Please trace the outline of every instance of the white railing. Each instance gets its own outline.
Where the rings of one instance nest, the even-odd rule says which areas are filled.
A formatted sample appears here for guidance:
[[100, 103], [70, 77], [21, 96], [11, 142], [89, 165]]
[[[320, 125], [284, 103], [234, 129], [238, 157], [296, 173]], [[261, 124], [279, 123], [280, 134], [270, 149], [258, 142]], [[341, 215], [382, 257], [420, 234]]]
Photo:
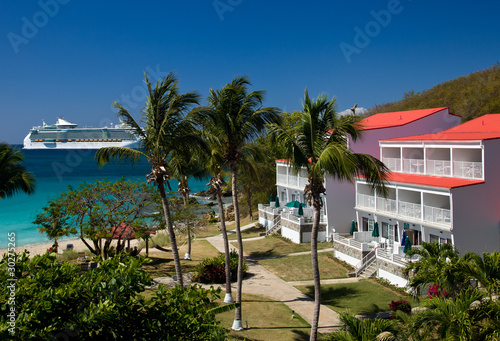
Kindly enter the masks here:
[[373, 195], [357, 194], [357, 206], [362, 207], [373, 209], [375, 209], [375, 198]]
[[445, 176], [450, 176], [452, 175], [451, 168], [451, 161], [439, 160], [427, 160], [426, 170], [428, 175]]
[[299, 178], [299, 187], [303, 189], [304, 189], [308, 182], [308, 178], [300, 177]]
[[483, 179], [482, 162], [472, 162], [458, 161], [454, 161], [454, 176], [456, 177], [472, 179]]
[[380, 237], [373, 237], [372, 234], [374, 232], [370, 231], [361, 231], [357, 232], [354, 232], [353, 237], [353, 239], [359, 242], [364, 243], [369, 243], [373, 241], [379, 241]]
[[270, 235], [278, 231], [281, 227], [281, 217], [279, 214], [278, 216], [274, 218], [273, 223], [267, 230], [266, 233], [266, 235]]
[[399, 215], [411, 218], [419, 219], [423, 218], [421, 216], [421, 205], [419, 204], [411, 203], [400, 201], [399, 202]]
[[362, 250], [362, 246], [360, 242], [358, 242], [351, 238], [346, 238], [342, 236], [338, 233], [334, 233], [334, 241], [335, 241], [348, 246], [356, 249], [360, 251]]
[[397, 212], [397, 204], [396, 200], [390, 199], [381, 198], [377, 198], [377, 210], [380, 211], [396, 214]]
[[277, 183], [281, 185], [286, 185], [284, 186], [288, 185], [287, 180], [287, 176], [283, 174], [278, 174], [277, 179]]
[[447, 209], [438, 208], [429, 206], [424, 206], [424, 219], [427, 221], [439, 224], [448, 225], [446, 226], [451, 226], [451, 211]]
[[296, 176], [289, 175], [288, 180], [288, 185], [291, 186], [297, 187], [298, 185], [298, 177]]
[[392, 171], [399, 172], [401, 171], [401, 159], [399, 158], [392, 158], [384, 157], [382, 160], [385, 165]]
[[404, 173], [417, 174], [424, 174], [424, 160], [422, 159], [403, 159], [403, 171]]
[[258, 210], [261, 211], [274, 215], [279, 215], [282, 210], [282, 208], [278, 207], [279, 208], [274, 207], [274, 203], [273, 202], [272, 206], [264, 204], [259, 204], [258, 206]]
[[355, 269], [355, 276], [358, 277], [360, 273], [366, 269], [369, 266], [376, 260], [376, 250], [372, 250], [356, 265]]
[[379, 258], [389, 261], [390, 261], [400, 266], [405, 267], [406, 267], [408, 263], [406, 259], [405, 258], [393, 253], [388, 251], [385, 249], [377, 248], [376, 251], [376, 257]]

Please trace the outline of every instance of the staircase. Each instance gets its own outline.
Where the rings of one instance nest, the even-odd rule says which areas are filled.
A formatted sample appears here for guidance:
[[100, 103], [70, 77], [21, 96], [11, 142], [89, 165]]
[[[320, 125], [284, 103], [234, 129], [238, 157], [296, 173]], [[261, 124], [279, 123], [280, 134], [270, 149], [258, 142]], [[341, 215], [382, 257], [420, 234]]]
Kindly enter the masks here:
[[279, 215], [274, 219], [273, 224], [273, 226], [269, 229], [266, 232], [266, 236], [269, 235], [276, 233], [281, 230], [281, 215]]
[[358, 276], [361, 277], [365, 278], [369, 278], [373, 277], [376, 273], [378, 269], [377, 263], [375, 258], [364, 270], [360, 272]]
[[355, 274], [356, 277], [360, 277], [368, 278], [374, 275], [378, 269], [376, 260], [376, 251], [372, 250], [357, 264]]

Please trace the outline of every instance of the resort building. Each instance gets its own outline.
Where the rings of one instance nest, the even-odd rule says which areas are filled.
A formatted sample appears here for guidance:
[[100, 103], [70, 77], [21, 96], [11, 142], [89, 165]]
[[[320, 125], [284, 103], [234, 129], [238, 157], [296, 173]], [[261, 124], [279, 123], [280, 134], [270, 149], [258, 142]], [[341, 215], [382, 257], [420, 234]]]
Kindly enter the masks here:
[[[422, 242], [452, 243], [462, 252], [491, 252], [500, 250], [500, 196], [500, 182], [497, 175], [500, 163], [500, 115], [486, 115], [442, 132], [417, 136], [383, 139], [379, 142], [381, 159], [392, 171], [387, 181], [388, 192], [386, 197], [379, 196], [370, 189], [363, 178], [357, 178], [355, 189], [356, 198], [355, 209], [359, 232], [354, 232], [351, 239], [348, 234], [336, 233], [334, 237], [335, 255], [356, 267], [357, 274], [374, 275], [385, 278], [397, 285], [404, 286], [406, 282], [401, 272], [409, 260], [405, 255], [402, 244], [418, 247]], [[403, 236], [410, 240], [404, 244]]]
[[[460, 117], [449, 112], [449, 107], [377, 114], [360, 121], [363, 132], [362, 138], [355, 141], [349, 140], [349, 146], [354, 152], [368, 154], [380, 158], [379, 140], [384, 139], [434, 133], [454, 127], [460, 123]], [[268, 228], [268, 233], [273, 233], [281, 230], [281, 234], [295, 242], [310, 242], [312, 224], [313, 208], [308, 206], [301, 208], [300, 213], [297, 203], [290, 205], [295, 207], [286, 207], [285, 204], [293, 202], [306, 203], [304, 196], [304, 188], [307, 183], [307, 173], [304, 169], [298, 174], [288, 165], [287, 160], [276, 160], [277, 194], [280, 204], [277, 208], [274, 201], [267, 205], [259, 205], [259, 222]], [[326, 192], [318, 237], [319, 241], [332, 240], [334, 233], [344, 234], [349, 232], [352, 221], [356, 219], [356, 214], [353, 208], [356, 202], [355, 184], [347, 182], [339, 182], [328, 176], [325, 180]]]

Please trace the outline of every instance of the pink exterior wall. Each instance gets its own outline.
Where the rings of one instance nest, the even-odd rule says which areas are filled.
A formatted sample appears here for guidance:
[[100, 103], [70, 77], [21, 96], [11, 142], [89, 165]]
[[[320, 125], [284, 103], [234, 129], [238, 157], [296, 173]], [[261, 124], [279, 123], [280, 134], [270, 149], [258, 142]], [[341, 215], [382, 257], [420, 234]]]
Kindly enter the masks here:
[[[461, 118], [454, 115], [450, 115], [448, 108], [403, 126], [387, 128], [367, 130], [363, 132], [363, 138], [353, 143], [350, 139], [349, 144], [352, 150], [357, 153], [364, 153], [380, 158], [380, 153], [379, 140], [384, 139], [425, 134], [434, 133], [454, 127], [460, 123]], [[331, 178], [326, 178], [326, 185], [327, 209], [328, 225], [327, 236], [329, 237], [333, 231], [340, 233], [348, 233], [350, 228], [351, 222], [355, 217], [355, 212], [353, 208], [355, 205], [355, 185], [348, 182], [341, 183]]]
[[500, 180], [499, 176], [500, 164], [500, 140], [493, 140], [491, 141], [484, 141], [485, 149], [484, 149], [485, 183], [478, 185], [452, 189], [453, 211], [453, 227], [454, 242], [461, 253], [466, 252], [474, 252], [481, 255], [484, 252], [500, 251]]

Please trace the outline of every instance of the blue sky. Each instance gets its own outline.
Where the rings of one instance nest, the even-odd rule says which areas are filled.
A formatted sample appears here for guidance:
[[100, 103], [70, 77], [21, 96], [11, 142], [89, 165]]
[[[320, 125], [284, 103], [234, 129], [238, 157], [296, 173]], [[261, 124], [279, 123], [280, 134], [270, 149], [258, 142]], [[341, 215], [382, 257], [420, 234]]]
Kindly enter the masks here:
[[183, 92], [197, 90], [203, 97], [203, 105], [210, 88], [220, 88], [238, 74], [248, 74], [255, 90], [267, 90], [265, 106], [276, 106], [286, 111], [299, 110], [306, 86], [313, 97], [323, 92], [337, 98], [339, 112], [349, 108], [355, 103], [366, 108], [401, 98], [409, 90], [422, 91], [442, 82], [492, 66], [499, 60], [500, 2], [416, 1], [289, 1], [280, 3], [256, 0], [126, 1], [101, 1], [55, 0], [25, 1], [5, 0], [0, 3], [0, 88], [1, 140], [20, 144], [30, 128], [41, 123], [41, 118], [52, 124], [59, 115], [79, 125], [101, 126], [111, 121], [116, 122], [116, 112], [111, 105], [114, 100], [126, 104], [137, 118], [144, 103], [143, 72], [147, 71], [153, 79], [175, 70]]

